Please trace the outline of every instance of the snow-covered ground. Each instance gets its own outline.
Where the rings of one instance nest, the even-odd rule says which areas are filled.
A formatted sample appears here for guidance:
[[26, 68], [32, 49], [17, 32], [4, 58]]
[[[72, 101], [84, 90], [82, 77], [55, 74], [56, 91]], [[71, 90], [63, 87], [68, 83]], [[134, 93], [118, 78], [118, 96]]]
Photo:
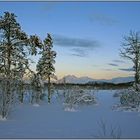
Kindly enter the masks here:
[[115, 91], [107, 90], [100, 90], [94, 95], [97, 97], [98, 103], [97, 105], [93, 105], [83, 106], [79, 108], [75, 111], [64, 111], [64, 107], [60, 99], [54, 97], [51, 104], [43, 103], [39, 106], [35, 106], [28, 104], [22, 104], [17, 107], [13, 110], [9, 116], [8, 120], [4, 121], [0, 121], [0, 138], [96, 138], [96, 136], [103, 138], [100, 134], [101, 128], [98, 123], [103, 119], [106, 124], [108, 131], [110, 131], [111, 126], [116, 127], [121, 129], [121, 138], [140, 138], [140, 116], [139, 112], [131, 112], [113, 111], [112, 108], [113, 105], [119, 102], [118, 98], [114, 98], [113, 95]]

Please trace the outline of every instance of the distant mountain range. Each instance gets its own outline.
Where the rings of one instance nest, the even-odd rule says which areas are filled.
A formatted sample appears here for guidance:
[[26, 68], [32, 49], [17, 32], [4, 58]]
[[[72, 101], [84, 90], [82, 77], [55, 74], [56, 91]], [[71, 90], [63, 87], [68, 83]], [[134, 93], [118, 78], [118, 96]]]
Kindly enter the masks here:
[[134, 77], [130, 76], [131, 77], [120, 77], [109, 79], [95, 79], [87, 77], [77, 77], [73, 75], [68, 75], [66, 76], [56, 82], [59, 83], [64, 83], [64, 78], [67, 84], [68, 83], [72, 83], [77, 84], [77, 83], [81, 84], [94, 82], [103, 83], [101, 82], [113, 83], [117, 83], [115, 84], [120, 83], [125, 83], [129, 82], [134, 81]]

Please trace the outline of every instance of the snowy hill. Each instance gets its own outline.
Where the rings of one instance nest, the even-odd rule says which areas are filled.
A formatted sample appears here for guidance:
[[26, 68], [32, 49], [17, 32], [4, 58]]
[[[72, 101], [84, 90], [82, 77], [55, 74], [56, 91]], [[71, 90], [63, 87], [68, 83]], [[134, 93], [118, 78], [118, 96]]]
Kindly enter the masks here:
[[110, 82], [115, 83], [125, 83], [129, 82], [134, 81], [134, 77], [130, 76], [131, 77], [119, 77], [111, 79]]
[[95, 79], [87, 77], [77, 77], [73, 75], [68, 75], [66, 76], [56, 82], [59, 83], [63, 83], [65, 78], [66, 83], [75, 83], [76, 84], [77, 83], [82, 84], [90, 82], [101, 82], [116, 83], [125, 83], [129, 82], [134, 81], [134, 77], [130, 76], [131, 77], [120, 77], [109, 79]]

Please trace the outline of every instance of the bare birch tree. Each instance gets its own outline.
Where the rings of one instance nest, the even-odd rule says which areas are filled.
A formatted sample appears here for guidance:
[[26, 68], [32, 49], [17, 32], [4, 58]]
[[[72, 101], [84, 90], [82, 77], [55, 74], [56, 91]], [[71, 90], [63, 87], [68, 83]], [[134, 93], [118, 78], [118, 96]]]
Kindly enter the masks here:
[[122, 43], [123, 47], [120, 52], [121, 57], [125, 58], [129, 60], [133, 63], [133, 67], [135, 72], [135, 87], [137, 91], [138, 89], [138, 85], [140, 81], [140, 36], [139, 32], [133, 32], [131, 30], [129, 35], [124, 37], [124, 42]]

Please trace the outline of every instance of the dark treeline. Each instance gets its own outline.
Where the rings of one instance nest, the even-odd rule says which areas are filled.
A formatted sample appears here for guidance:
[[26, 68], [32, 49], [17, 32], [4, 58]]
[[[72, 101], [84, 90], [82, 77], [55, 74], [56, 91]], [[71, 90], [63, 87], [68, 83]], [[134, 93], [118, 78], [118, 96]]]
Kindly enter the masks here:
[[[132, 82], [122, 83], [109, 83], [105, 82], [99, 83], [98, 82], [90, 83], [80, 84], [76, 83], [78, 84], [72, 83], [66, 83], [65, 86], [66, 88], [70, 88], [74, 86], [77, 86], [81, 88], [90, 89], [122, 89], [131, 87], [134, 83], [133, 80]], [[56, 89], [61, 89], [59, 90], [63, 89], [64, 85], [62, 82], [62, 84], [60, 83], [53, 83], [53, 84]], [[44, 85], [47, 86], [47, 85], [48, 84]]]

